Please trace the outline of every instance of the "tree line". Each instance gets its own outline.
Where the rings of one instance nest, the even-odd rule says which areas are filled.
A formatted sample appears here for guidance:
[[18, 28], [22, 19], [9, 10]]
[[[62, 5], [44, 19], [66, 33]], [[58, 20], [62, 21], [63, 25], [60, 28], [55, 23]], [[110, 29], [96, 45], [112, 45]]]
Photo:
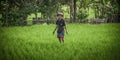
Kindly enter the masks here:
[[120, 22], [119, 18], [120, 14], [120, 10], [119, 12], [120, 7], [119, 0], [0, 0], [0, 13], [1, 17], [0, 20], [3, 26], [16, 25], [17, 25], [21, 22], [19, 21], [27, 20], [28, 14], [29, 16], [32, 12], [33, 13], [35, 14], [35, 18], [38, 18], [37, 15], [38, 12], [40, 12], [42, 16], [43, 19], [45, 19], [49, 20], [54, 18], [55, 14], [59, 11], [61, 11], [61, 6], [63, 5], [67, 5], [69, 7], [70, 21], [71, 23], [77, 21], [79, 19], [83, 19], [85, 18], [90, 14], [88, 13], [90, 9], [93, 9], [95, 13], [95, 18], [108, 18], [111, 20], [108, 22]]

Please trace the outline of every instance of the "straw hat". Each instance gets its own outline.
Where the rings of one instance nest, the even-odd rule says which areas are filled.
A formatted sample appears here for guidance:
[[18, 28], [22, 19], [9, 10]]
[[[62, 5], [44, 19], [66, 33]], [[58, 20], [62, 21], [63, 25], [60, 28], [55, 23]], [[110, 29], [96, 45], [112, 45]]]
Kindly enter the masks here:
[[63, 13], [62, 12], [58, 12], [57, 15], [58, 17], [59, 15], [63, 16]]

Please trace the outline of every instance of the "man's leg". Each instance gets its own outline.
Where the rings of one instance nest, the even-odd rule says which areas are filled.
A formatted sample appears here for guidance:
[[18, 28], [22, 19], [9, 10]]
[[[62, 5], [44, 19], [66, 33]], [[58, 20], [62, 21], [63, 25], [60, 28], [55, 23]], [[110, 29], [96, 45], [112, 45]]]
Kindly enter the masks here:
[[61, 38], [61, 39], [64, 44], [64, 38]]
[[60, 36], [59, 39], [60, 44], [62, 42]]

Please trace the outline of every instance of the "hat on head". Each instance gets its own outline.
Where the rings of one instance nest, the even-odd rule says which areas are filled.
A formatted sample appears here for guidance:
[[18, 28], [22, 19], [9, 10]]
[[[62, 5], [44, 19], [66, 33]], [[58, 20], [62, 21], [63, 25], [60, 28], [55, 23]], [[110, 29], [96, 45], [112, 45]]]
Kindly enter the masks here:
[[58, 12], [57, 15], [58, 17], [59, 15], [63, 16], [63, 13], [62, 12]]

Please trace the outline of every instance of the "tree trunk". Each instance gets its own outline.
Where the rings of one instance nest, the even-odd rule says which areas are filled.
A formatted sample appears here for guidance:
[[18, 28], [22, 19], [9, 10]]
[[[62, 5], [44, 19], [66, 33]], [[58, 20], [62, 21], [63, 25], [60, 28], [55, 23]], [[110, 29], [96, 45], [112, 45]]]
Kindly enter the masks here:
[[73, 21], [73, 16], [74, 12], [73, 7], [73, 1], [71, 1], [69, 5], [70, 7], [70, 23], [74, 22]]
[[5, 26], [6, 20], [5, 12], [3, 12], [2, 15], [2, 26]]
[[95, 9], [95, 18], [97, 18], [97, 9]]
[[76, 0], [74, 0], [74, 15], [73, 20], [75, 23], [76, 19]]
[[38, 19], [37, 13], [35, 13], [35, 18]]
[[6, 8], [4, 15], [5, 15], [4, 20], [5, 18], [4, 26], [8, 26], [7, 27], [9, 26], [8, 21], [8, 8]]

